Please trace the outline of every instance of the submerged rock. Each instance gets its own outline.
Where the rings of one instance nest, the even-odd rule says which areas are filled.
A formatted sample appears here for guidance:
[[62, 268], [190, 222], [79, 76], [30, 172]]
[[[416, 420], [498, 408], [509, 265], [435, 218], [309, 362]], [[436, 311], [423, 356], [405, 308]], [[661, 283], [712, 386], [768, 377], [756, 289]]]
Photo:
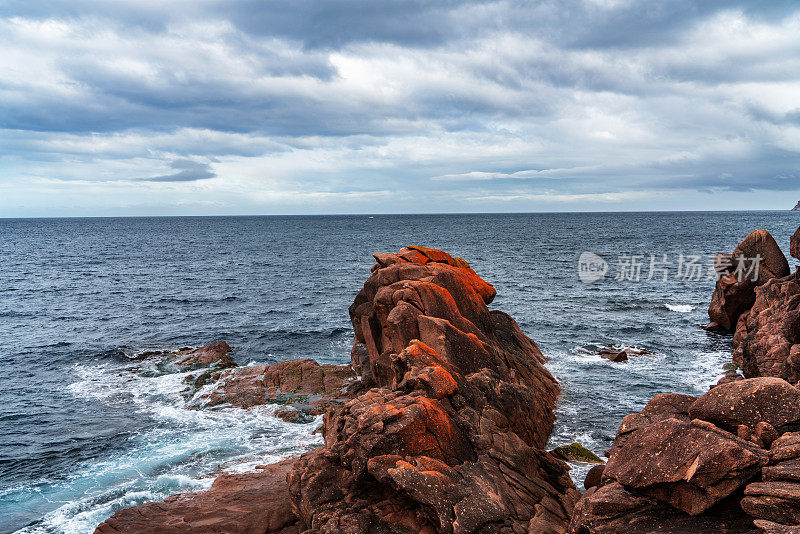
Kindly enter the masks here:
[[195, 349], [184, 349], [170, 356], [174, 365], [184, 368], [193, 368], [201, 366], [214, 365], [221, 368], [230, 367], [235, 367], [236, 363], [228, 355], [233, 351], [225, 341], [217, 341]]
[[560, 458], [567, 461], [572, 461], [588, 463], [605, 463], [602, 459], [579, 443], [573, 443], [571, 444], [557, 447], [551, 452]]
[[602, 350], [597, 353], [603, 358], [615, 362], [623, 362], [628, 360], [627, 352], [623, 350], [619, 351], [607, 350]]
[[612, 346], [607, 346], [596, 351], [596, 354], [605, 359], [615, 362], [624, 362], [628, 360], [630, 356], [640, 356], [653, 354], [653, 352], [649, 350], [641, 348], [619, 345], [614, 345]]

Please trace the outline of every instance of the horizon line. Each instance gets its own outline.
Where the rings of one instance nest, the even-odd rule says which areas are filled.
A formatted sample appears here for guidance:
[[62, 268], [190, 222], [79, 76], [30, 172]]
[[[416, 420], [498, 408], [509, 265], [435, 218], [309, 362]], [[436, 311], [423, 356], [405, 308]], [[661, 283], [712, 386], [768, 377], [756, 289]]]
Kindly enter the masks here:
[[399, 216], [452, 216], [475, 215], [537, 215], [560, 214], [630, 214], [653, 213], [743, 213], [766, 212], [773, 213], [782, 212], [791, 213], [797, 210], [789, 209], [752, 209], [744, 210], [728, 209], [718, 210], [621, 210], [599, 211], [582, 211], [578, 210], [566, 211], [522, 211], [450, 212], [371, 212], [349, 213], [318, 213], [226, 214], [188, 214], [172, 215], [168, 214], [150, 215], [69, 215], [17, 217], [8, 217], [0, 215], [0, 220], [28, 220], [51, 219], [126, 219], [149, 218], [221, 218], [225, 217], [234, 218], [261, 217], [376, 217]]

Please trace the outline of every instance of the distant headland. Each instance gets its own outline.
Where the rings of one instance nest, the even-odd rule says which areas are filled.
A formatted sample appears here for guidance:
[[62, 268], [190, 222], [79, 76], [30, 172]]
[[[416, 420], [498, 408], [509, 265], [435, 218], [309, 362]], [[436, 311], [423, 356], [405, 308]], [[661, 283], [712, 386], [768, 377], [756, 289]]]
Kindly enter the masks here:
[[800, 211], [800, 201], [798, 201], [798, 202], [794, 208], [793, 207], [792, 211]]

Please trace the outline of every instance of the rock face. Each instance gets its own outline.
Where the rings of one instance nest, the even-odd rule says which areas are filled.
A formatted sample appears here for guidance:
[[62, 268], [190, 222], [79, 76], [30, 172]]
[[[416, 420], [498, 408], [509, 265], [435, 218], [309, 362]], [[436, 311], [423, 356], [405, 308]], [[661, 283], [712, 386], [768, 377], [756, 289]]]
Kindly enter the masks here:
[[[763, 522], [775, 531], [782, 525], [800, 525], [800, 432], [791, 432], [783, 435], [772, 444], [770, 451], [771, 465], [762, 469], [762, 480], [748, 485], [745, 490], [741, 505], [747, 513]], [[772, 531], [765, 528], [767, 532]]]
[[796, 211], [800, 211], [800, 201], [798, 201], [798, 202], [794, 208], [791, 210]]
[[692, 516], [654, 499], [627, 490], [620, 483], [612, 481], [602, 486], [590, 488], [576, 506], [573, 522], [570, 531], [579, 534], [648, 534], [659, 533], [682, 534], [717, 533], [738, 534], [757, 532], [750, 517], [746, 516], [733, 501], [724, 502], [700, 516]]
[[[673, 394], [658, 395], [639, 413], [624, 417], [598, 484], [595, 479], [576, 507], [569, 531], [577, 533], [633, 532], [739, 532], [800, 533], [800, 431], [800, 391], [794, 386], [800, 378], [800, 286], [796, 275], [789, 275], [785, 259], [769, 234], [762, 230], [750, 234], [734, 253], [750, 257], [761, 254], [763, 271], [753, 284], [736, 281], [729, 272], [718, 282], [709, 312], [712, 319], [726, 328], [736, 323], [733, 360], [742, 369], [744, 378], [732, 369], [711, 390], [698, 398]], [[800, 251], [800, 229], [791, 242], [793, 256]]]
[[496, 293], [493, 287], [475, 274], [464, 261], [432, 248], [409, 247], [396, 254], [376, 254], [372, 273], [349, 310], [355, 333], [352, 360], [366, 392], [326, 413], [323, 431], [325, 446], [300, 457], [288, 478], [294, 511], [310, 531], [338, 533], [387, 532], [524, 532], [547, 533], [565, 532], [577, 494], [564, 463], [543, 449], [554, 423], [553, 408], [560, 388], [543, 365], [545, 360], [535, 343], [524, 335], [510, 316], [487, 308]]
[[715, 387], [692, 404], [689, 408], [689, 416], [694, 419], [702, 419], [735, 433], [742, 424], [754, 430], [762, 422], [780, 431], [784, 431], [800, 423], [800, 391], [782, 379], [771, 377], [763, 377], [733, 382]]
[[300, 532], [298, 520], [288, 505], [289, 498], [286, 477], [293, 464], [293, 460], [287, 460], [263, 467], [258, 471], [242, 474], [222, 475], [215, 480], [210, 490], [205, 492], [173, 495], [161, 502], [154, 502], [120, 510], [96, 528], [95, 534], [129, 533], [190, 534], [226, 533], [255, 534], [295, 534]]
[[[750, 308], [755, 300], [755, 289], [775, 277], [783, 277], [789, 274], [788, 262], [773, 237], [764, 228], [750, 233], [734, 250], [732, 254], [718, 254], [715, 263], [719, 277], [708, 312], [713, 325], [731, 332], [735, 329], [740, 316]], [[755, 257], [760, 257], [760, 261], [754, 262]]]
[[[216, 367], [193, 378], [198, 409], [226, 404], [243, 408], [273, 402], [286, 404], [284, 416], [289, 420], [326, 410], [322, 430], [326, 446], [253, 473], [220, 476], [208, 492], [176, 495], [160, 502], [122, 510], [98, 527], [97, 532], [234, 533], [435, 533], [566, 533], [578, 494], [561, 459], [543, 449], [553, 427], [555, 402], [560, 388], [544, 366], [545, 357], [508, 314], [487, 309], [496, 292], [461, 259], [426, 247], [409, 247], [396, 254], [375, 254], [377, 264], [349, 310], [355, 333], [351, 357], [360, 381], [350, 366], [320, 365], [310, 359], [223, 370]], [[200, 353], [180, 355], [190, 367], [208, 359]], [[198, 388], [209, 383], [207, 372], [219, 381], [210, 391]]]
[[672, 394], [657, 395], [640, 413], [626, 416], [618, 431], [599, 485], [590, 488], [577, 505], [570, 529], [574, 533], [636, 532], [759, 532], [781, 532], [784, 526], [800, 524], [800, 433], [787, 430], [796, 426], [800, 415], [800, 391], [779, 378], [757, 378], [731, 382], [714, 388], [700, 397]]
[[[795, 232], [790, 239], [790, 255], [796, 259], [800, 259], [800, 227]], [[797, 204], [800, 205], [800, 203]]]
[[319, 415], [331, 404], [344, 402], [349, 396], [346, 390], [356, 377], [350, 365], [319, 364], [313, 360], [304, 359], [279, 362], [268, 366], [260, 365], [230, 369], [223, 372], [213, 390], [200, 396], [199, 400], [202, 407], [211, 407], [223, 404], [244, 408], [271, 403], [278, 403], [286, 405], [281, 412], [281, 418], [292, 421], [298, 420], [298, 416]]
[[794, 384], [800, 380], [800, 280], [793, 275], [778, 279], [774, 279], [756, 289], [756, 297], [753, 306], [739, 321], [734, 339], [733, 361], [740, 367], [746, 377], [772, 376], [782, 378]]

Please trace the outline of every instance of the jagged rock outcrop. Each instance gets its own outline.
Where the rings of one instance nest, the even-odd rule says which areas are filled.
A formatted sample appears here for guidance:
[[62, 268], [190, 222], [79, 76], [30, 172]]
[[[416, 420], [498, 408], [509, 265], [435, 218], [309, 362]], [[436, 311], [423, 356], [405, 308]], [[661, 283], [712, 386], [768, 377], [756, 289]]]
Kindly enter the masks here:
[[[800, 285], [776, 243], [764, 229], [749, 234], [732, 256], [761, 257], [758, 281], [737, 280], [729, 268], [718, 282], [709, 311], [712, 320], [727, 329], [736, 324], [733, 360], [744, 372], [744, 377], [732, 370], [709, 391], [697, 399], [683, 395], [667, 394], [654, 397], [642, 412], [624, 417], [598, 485], [589, 489], [577, 505], [570, 529], [576, 533], [632, 532], [758, 532], [785, 533], [800, 532], [800, 431], [800, 391], [795, 386], [800, 375]], [[792, 255], [800, 253], [800, 229], [791, 240]]]
[[770, 233], [763, 228], [750, 233], [734, 250], [732, 254], [718, 254], [715, 261], [715, 266], [719, 275], [708, 311], [712, 326], [730, 331], [735, 329], [740, 316], [750, 308], [755, 300], [755, 289], [773, 278], [780, 278], [789, 274], [789, 265], [782, 251]]
[[543, 449], [554, 423], [553, 408], [560, 388], [543, 365], [544, 358], [535, 343], [524, 335], [510, 316], [487, 308], [495, 294], [494, 288], [475, 274], [464, 261], [433, 249], [412, 246], [395, 254], [376, 254], [377, 265], [349, 310], [355, 333], [352, 361], [369, 391], [326, 413], [324, 427], [325, 446], [300, 457], [288, 478], [295, 512], [312, 532], [360, 533], [365, 532], [523, 532], [552, 533], [565, 532], [577, 494], [564, 463]]
[[699, 398], [676, 394], [662, 394], [654, 397], [640, 413], [627, 415], [621, 424], [602, 475], [601, 485], [588, 490], [576, 507], [570, 531], [576, 533], [645, 532], [758, 532], [751, 519], [738, 504], [741, 492], [747, 483], [758, 476], [762, 467], [770, 463], [769, 452], [750, 440], [744, 439], [708, 421], [694, 418], [698, 415], [727, 423], [731, 418], [729, 407], [723, 405], [718, 389], [725, 387], [739, 387], [745, 390], [757, 389], [743, 381], [715, 388]]
[[780, 432], [784, 432], [800, 424], [800, 391], [784, 380], [772, 377], [763, 377], [733, 382], [715, 387], [701, 397], [689, 407], [689, 418], [705, 420], [731, 432], [737, 432], [742, 424], [754, 430], [761, 423], [767, 424]]
[[208, 383], [206, 375], [192, 376], [199, 408], [225, 404], [245, 408], [270, 402], [286, 402], [308, 414], [326, 408], [322, 432], [326, 446], [252, 474], [221, 476], [209, 492], [172, 496], [165, 501], [122, 510], [98, 527], [97, 532], [266, 533], [316, 532], [325, 533], [561, 533], [566, 532], [575, 502], [580, 496], [569, 477], [567, 464], [543, 448], [552, 429], [559, 386], [544, 366], [545, 359], [534, 342], [523, 334], [510, 315], [487, 309], [496, 292], [462, 260], [435, 249], [411, 246], [395, 254], [375, 254], [376, 266], [349, 310], [355, 333], [351, 357], [360, 380], [354, 380], [350, 366], [321, 365], [309, 360], [213, 371], [217, 384], [209, 391], [198, 389]]
[[790, 255], [796, 259], [800, 259], [800, 226], [790, 238]]
[[[797, 273], [789, 274], [788, 269], [784, 276], [772, 278], [762, 285], [754, 289], [754, 301], [751, 307], [742, 314], [737, 323], [733, 344], [733, 362], [741, 368], [745, 377], [769, 376], [782, 378], [795, 385], [800, 379], [800, 280]], [[790, 253], [800, 260], [800, 227], [790, 238]]]
[[800, 380], [800, 281], [794, 274], [783, 278], [770, 280], [767, 284], [757, 288], [755, 301], [752, 307], [739, 321], [734, 339], [733, 362], [739, 366], [746, 377], [772, 376], [782, 378], [794, 384]]
[[769, 377], [742, 380], [715, 387], [700, 397], [672, 394], [657, 395], [640, 413], [626, 416], [618, 431], [599, 485], [588, 490], [576, 507], [570, 530], [577, 533], [636, 532], [781, 532], [784, 527], [800, 524], [800, 432], [794, 432], [800, 422], [800, 391], [782, 379]]
[[223, 474], [216, 479], [209, 491], [173, 495], [161, 502], [153, 502], [120, 510], [96, 528], [95, 534], [141, 533], [176, 534], [206, 534], [210, 533], [241, 534], [296, 534], [302, 531], [296, 517], [288, 505], [289, 496], [286, 484], [286, 477], [293, 464], [293, 460], [285, 460], [279, 463], [263, 466], [254, 472], [239, 474]]

